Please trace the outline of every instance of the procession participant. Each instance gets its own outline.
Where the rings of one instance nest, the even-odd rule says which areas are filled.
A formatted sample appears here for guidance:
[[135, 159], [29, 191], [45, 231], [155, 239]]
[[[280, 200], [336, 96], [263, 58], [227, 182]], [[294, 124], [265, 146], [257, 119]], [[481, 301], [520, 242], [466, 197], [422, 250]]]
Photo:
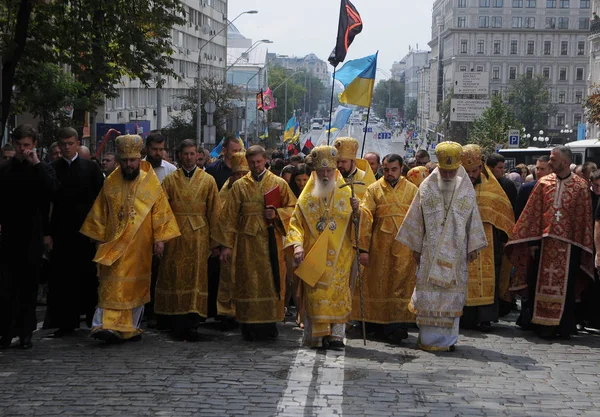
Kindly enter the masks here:
[[[361, 264], [365, 266], [363, 275], [364, 289], [364, 309], [367, 329], [375, 332], [378, 337], [397, 343], [408, 337], [407, 323], [415, 323], [415, 315], [407, 308], [415, 286], [416, 263], [409, 248], [395, 239], [399, 229], [403, 222], [409, 207], [418, 191], [418, 188], [401, 175], [403, 160], [398, 154], [389, 154], [383, 160], [383, 177], [367, 188], [362, 204], [372, 215], [372, 221], [362, 221], [359, 235], [360, 255]], [[356, 290], [353, 297], [352, 320], [361, 320], [360, 297]]]
[[518, 220], [538, 180], [552, 172], [549, 166], [549, 155], [542, 155], [537, 159], [534, 173], [535, 175], [535, 180], [531, 182], [528, 182], [522, 185], [518, 192], [514, 211], [515, 213], [515, 219]]
[[425, 179], [429, 176], [430, 172], [426, 167], [422, 166], [417, 166], [417, 167], [410, 169], [406, 175], [406, 179], [416, 186], [419, 187]]
[[162, 185], [182, 235], [165, 244], [164, 254], [159, 267], [155, 298], [155, 314], [169, 316], [170, 326], [177, 338], [189, 341], [198, 341], [200, 336], [196, 329], [200, 322], [200, 317], [207, 318], [208, 276], [208, 256], [217, 257], [219, 252], [218, 245], [214, 238], [218, 224], [218, 214], [220, 207], [217, 187], [214, 178], [197, 167], [197, 146], [195, 141], [187, 139], [180, 143], [179, 148], [180, 168], [166, 177]]
[[97, 269], [92, 260], [95, 253], [95, 246], [89, 239], [78, 233], [103, 185], [104, 177], [97, 164], [89, 159], [84, 159], [79, 153], [80, 143], [77, 131], [69, 126], [59, 129], [57, 138], [62, 157], [51, 163], [59, 182], [59, 186], [53, 202], [50, 227], [53, 244], [50, 258], [51, 272], [49, 279], [48, 310], [48, 319], [45, 328], [59, 328], [51, 336], [60, 338], [80, 327], [80, 314], [85, 314], [87, 323], [90, 328], [98, 298], [98, 286]]
[[[286, 240], [286, 247], [293, 247], [295, 261], [299, 268], [296, 272], [302, 280], [302, 303], [305, 309], [303, 346], [314, 347], [344, 348], [345, 324], [351, 313], [350, 275], [356, 256], [352, 238], [354, 229], [352, 223], [353, 211], [368, 217], [360, 207], [359, 199], [353, 197], [349, 187], [344, 187], [345, 182], [340, 172], [335, 169], [338, 153], [333, 146], [320, 146], [312, 149], [305, 162], [314, 170], [295, 208]], [[310, 277], [300, 273], [304, 263]]]
[[10, 160], [14, 157], [16, 153], [15, 148], [13, 145], [7, 143], [7, 144], [3, 145], [0, 151], [0, 161], [5, 161]]
[[515, 184], [515, 183], [505, 176], [505, 158], [503, 155], [496, 153], [491, 153], [486, 159], [486, 164], [506, 194], [513, 207], [515, 206], [517, 198], [518, 189]]
[[78, 154], [79, 152], [79, 157], [86, 160], [90, 160], [92, 159], [90, 150], [87, 146], [81, 145], [82, 146], [79, 146]]
[[371, 168], [371, 169], [375, 176], [375, 179], [378, 180], [382, 177], [381, 168], [381, 158], [379, 154], [375, 152], [369, 152], [364, 155], [364, 159], [367, 160]]
[[177, 223], [159, 181], [150, 163], [141, 160], [142, 137], [136, 135], [126, 135], [117, 137], [116, 142], [119, 159], [119, 166], [105, 182], [81, 229], [81, 233], [99, 243], [94, 261], [99, 264], [100, 285], [98, 305], [94, 317], [91, 337], [109, 342], [131, 339], [140, 340], [142, 331], [140, 325], [145, 303], [150, 301], [152, 254], [162, 256], [165, 242], [180, 235]]
[[50, 145], [48, 155], [48, 160], [49, 162], [53, 162], [61, 158], [61, 152], [57, 142], [54, 142]]
[[505, 295], [500, 293], [500, 288], [508, 289], [510, 277], [510, 269], [505, 269], [505, 274], [501, 276], [504, 245], [511, 233], [514, 226], [514, 217], [513, 208], [506, 194], [492, 173], [482, 162], [482, 149], [479, 145], [470, 144], [463, 146], [462, 165], [470, 179], [475, 191], [479, 213], [484, 226], [488, 246], [479, 252], [477, 259], [468, 266], [469, 279], [466, 305], [460, 323], [462, 327], [487, 332], [491, 330], [491, 323], [499, 320], [499, 298]]
[[112, 152], [105, 152], [102, 158], [102, 170], [104, 174], [105, 177], [107, 177], [115, 170], [118, 165], [116, 154]]
[[465, 170], [461, 166], [462, 147], [456, 142], [444, 142], [436, 146], [436, 155], [440, 165], [421, 185], [412, 203], [396, 238], [411, 249], [419, 267], [417, 272], [416, 285], [409, 307], [417, 316], [416, 321], [420, 329], [418, 342], [419, 348], [430, 351], [453, 351], [458, 340], [459, 322], [466, 300], [468, 276], [467, 262], [473, 262], [477, 257], [477, 251], [486, 247], [487, 243], [483, 226], [476, 203], [476, 194]]
[[424, 149], [421, 149], [416, 152], [415, 159], [416, 166], [426, 166], [430, 161], [430, 156], [428, 152]]
[[28, 349], [32, 347], [32, 334], [37, 325], [36, 308], [41, 265], [44, 246], [48, 250], [51, 245], [49, 237], [49, 206], [58, 185], [55, 173], [51, 166], [40, 161], [35, 149], [38, 141], [38, 133], [32, 126], [24, 124], [15, 128], [11, 134], [15, 152], [14, 158], [0, 162], [0, 194], [4, 199], [0, 207], [0, 349], [9, 348], [13, 337], [19, 336], [21, 348]]
[[[528, 290], [529, 297], [533, 299], [533, 316], [531, 321], [538, 336], [548, 339], [557, 335], [567, 339], [576, 329], [575, 305], [576, 295], [576, 281], [581, 271], [593, 279], [593, 241], [591, 219], [591, 202], [588, 182], [571, 172], [572, 152], [568, 147], [560, 145], [552, 149], [549, 162], [549, 166], [553, 173], [539, 179], [514, 229], [513, 234], [506, 247], [507, 254], [517, 269], [511, 286], [513, 291]], [[527, 273], [532, 264], [540, 266], [537, 276], [527, 282]]]
[[367, 161], [363, 159], [357, 159], [357, 155], [359, 144], [356, 139], [349, 137], [342, 137], [335, 140], [334, 145], [338, 152], [337, 167], [346, 182], [354, 181], [363, 182], [364, 185], [360, 184], [354, 185], [356, 196], [359, 200], [363, 197], [367, 187], [376, 181], [375, 177]]
[[231, 160], [233, 155], [238, 152], [242, 151], [242, 145], [238, 139], [234, 136], [227, 136], [223, 141], [222, 147], [223, 157], [210, 164], [206, 168], [206, 172], [214, 177], [215, 180], [219, 189], [220, 190], [232, 173], [231, 166]]
[[[227, 329], [235, 326], [235, 301], [233, 298], [234, 284], [231, 263], [223, 263], [220, 267], [220, 275], [218, 287], [217, 302], [217, 313], [222, 319], [222, 328]], [[232, 155], [230, 160], [232, 173], [220, 191], [219, 196], [221, 204], [221, 212], [229, 198], [233, 184], [244, 176], [249, 173], [248, 161], [247, 163], [245, 152], [237, 152]], [[236, 246], [234, 241], [232, 257], [235, 257]], [[223, 224], [218, 226], [222, 228]]]
[[[290, 216], [296, 200], [288, 185], [284, 180], [265, 169], [267, 158], [265, 149], [257, 145], [249, 148], [245, 154], [251, 172], [233, 184], [231, 191], [219, 218], [223, 228], [220, 233], [222, 242], [221, 262], [232, 262], [235, 286], [234, 295], [236, 307], [236, 319], [241, 325], [243, 337], [247, 340], [255, 340], [278, 337], [276, 323], [283, 321], [284, 313], [285, 287], [282, 283], [285, 272], [285, 266], [282, 248], [285, 231], [283, 221]], [[273, 197], [275, 204], [264, 204]], [[232, 260], [232, 251], [235, 246], [236, 252]]]

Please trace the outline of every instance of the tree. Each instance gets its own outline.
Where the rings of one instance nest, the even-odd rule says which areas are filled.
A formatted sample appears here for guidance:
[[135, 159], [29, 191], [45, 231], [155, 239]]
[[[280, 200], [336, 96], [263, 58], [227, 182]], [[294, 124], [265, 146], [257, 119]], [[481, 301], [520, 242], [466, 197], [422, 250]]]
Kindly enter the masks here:
[[418, 108], [417, 104], [417, 100], [413, 99], [408, 104], [405, 115], [405, 119], [408, 121], [413, 121], [416, 119]]
[[375, 88], [373, 95], [373, 103], [376, 109], [376, 114], [379, 118], [386, 119], [386, 108], [396, 108], [400, 110], [404, 109], [405, 84], [401, 82], [392, 79], [380, 81]]
[[[469, 138], [468, 142], [480, 145], [483, 149], [485, 153], [493, 153], [498, 145], [507, 145], [508, 139], [508, 132], [512, 129], [520, 129], [520, 124], [515, 118], [511, 108], [504, 103], [501, 95], [495, 95], [491, 101], [491, 106], [484, 111], [481, 117], [475, 120], [469, 130]], [[522, 142], [523, 148], [528, 145]]]
[[549, 90], [549, 80], [542, 76], [537, 76], [530, 78], [525, 75], [512, 82], [508, 92], [508, 104], [511, 108], [517, 121], [525, 127], [526, 131], [534, 131], [547, 128], [548, 122], [548, 117], [556, 114], [557, 110], [556, 105], [552, 103], [552, 99]]
[[31, 83], [31, 77], [16, 79], [15, 75], [25, 56], [35, 65], [50, 63], [65, 65], [83, 87], [78, 97], [87, 99], [77, 101], [74, 116], [74, 125], [82, 126], [84, 111], [92, 111], [107, 97], [115, 97], [117, 93], [115, 86], [124, 77], [139, 79], [144, 87], [155, 83], [161, 87], [166, 80], [162, 77], [178, 77], [171, 67], [173, 50], [171, 42], [171, 29], [176, 24], [185, 24], [184, 8], [180, 0], [81, 0], [68, 2], [60, 1], [9, 0], [0, 5], [0, 27], [4, 34], [0, 48], [3, 57], [2, 116], [1, 121], [5, 124], [11, 108], [13, 86], [20, 87]]
[[585, 114], [587, 121], [596, 125], [600, 125], [600, 85], [596, 84], [592, 84], [592, 93], [583, 100], [583, 106], [585, 110]]
[[273, 94], [278, 106], [271, 112], [271, 120], [285, 125], [293, 113], [293, 109], [298, 109], [302, 103], [302, 99], [308, 91], [298, 80], [303, 80], [304, 76], [303, 72], [299, 72], [287, 81], [287, 107], [288, 115], [285, 114], [286, 102], [286, 87], [284, 81], [292, 75], [293, 73], [280, 66], [274, 66], [269, 68], [269, 85], [274, 92]]

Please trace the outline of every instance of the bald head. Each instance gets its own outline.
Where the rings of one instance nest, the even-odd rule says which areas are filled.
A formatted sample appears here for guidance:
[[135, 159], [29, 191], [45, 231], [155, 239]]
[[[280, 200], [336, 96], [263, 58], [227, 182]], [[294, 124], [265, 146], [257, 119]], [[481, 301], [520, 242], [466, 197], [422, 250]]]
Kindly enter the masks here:
[[90, 160], [91, 158], [91, 153], [88, 147], [82, 145], [82, 146], [79, 147], [78, 153], [81, 158], [84, 159]]

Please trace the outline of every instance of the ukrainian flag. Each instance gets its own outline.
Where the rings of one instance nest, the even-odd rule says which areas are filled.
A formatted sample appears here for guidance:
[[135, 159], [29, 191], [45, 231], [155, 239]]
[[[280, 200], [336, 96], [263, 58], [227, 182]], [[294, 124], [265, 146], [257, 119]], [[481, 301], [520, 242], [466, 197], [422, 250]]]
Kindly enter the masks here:
[[347, 62], [335, 75], [335, 79], [341, 82], [345, 85], [345, 90], [340, 97], [340, 102], [359, 106], [369, 108], [371, 104], [375, 80], [378, 52], [376, 54]]
[[299, 123], [294, 115], [288, 122], [286, 126], [286, 129], [284, 133], [284, 137], [283, 142], [292, 141], [298, 137], [299, 139], [300, 132], [300, 128]]

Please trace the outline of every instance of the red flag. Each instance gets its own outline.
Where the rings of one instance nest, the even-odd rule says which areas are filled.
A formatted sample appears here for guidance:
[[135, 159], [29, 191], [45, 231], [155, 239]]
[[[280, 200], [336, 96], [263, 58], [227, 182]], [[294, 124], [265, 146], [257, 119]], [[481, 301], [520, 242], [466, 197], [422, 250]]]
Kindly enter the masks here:
[[276, 104], [271, 90], [270, 91], [270, 87], [268, 87], [266, 91], [263, 94], [263, 108], [262, 106], [263, 111], [266, 111], [271, 110], [276, 108]]
[[261, 89], [261, 92], [256, 95], [256, 102], [257, 110], [262, 111], [264, 111], [264, 106], [263, 93]]
[[307, 156], [310, 152], [314, 147], [314, 146], [312, 143], [312, 141], [310, 137], [309, 139], [307, 139], [302, 149], [302, 153], [306, 154]]
[[345, 60], [349, 47], [352, 43], [355, 36], [362, 32], [363, 26], [362, 20], [358, 12], [352, 3], [348, 0], [342, 0], [338, 27], [338, 31], [336, 45], [328, 60], [332, 66], [337, 67], [337, 65]]

